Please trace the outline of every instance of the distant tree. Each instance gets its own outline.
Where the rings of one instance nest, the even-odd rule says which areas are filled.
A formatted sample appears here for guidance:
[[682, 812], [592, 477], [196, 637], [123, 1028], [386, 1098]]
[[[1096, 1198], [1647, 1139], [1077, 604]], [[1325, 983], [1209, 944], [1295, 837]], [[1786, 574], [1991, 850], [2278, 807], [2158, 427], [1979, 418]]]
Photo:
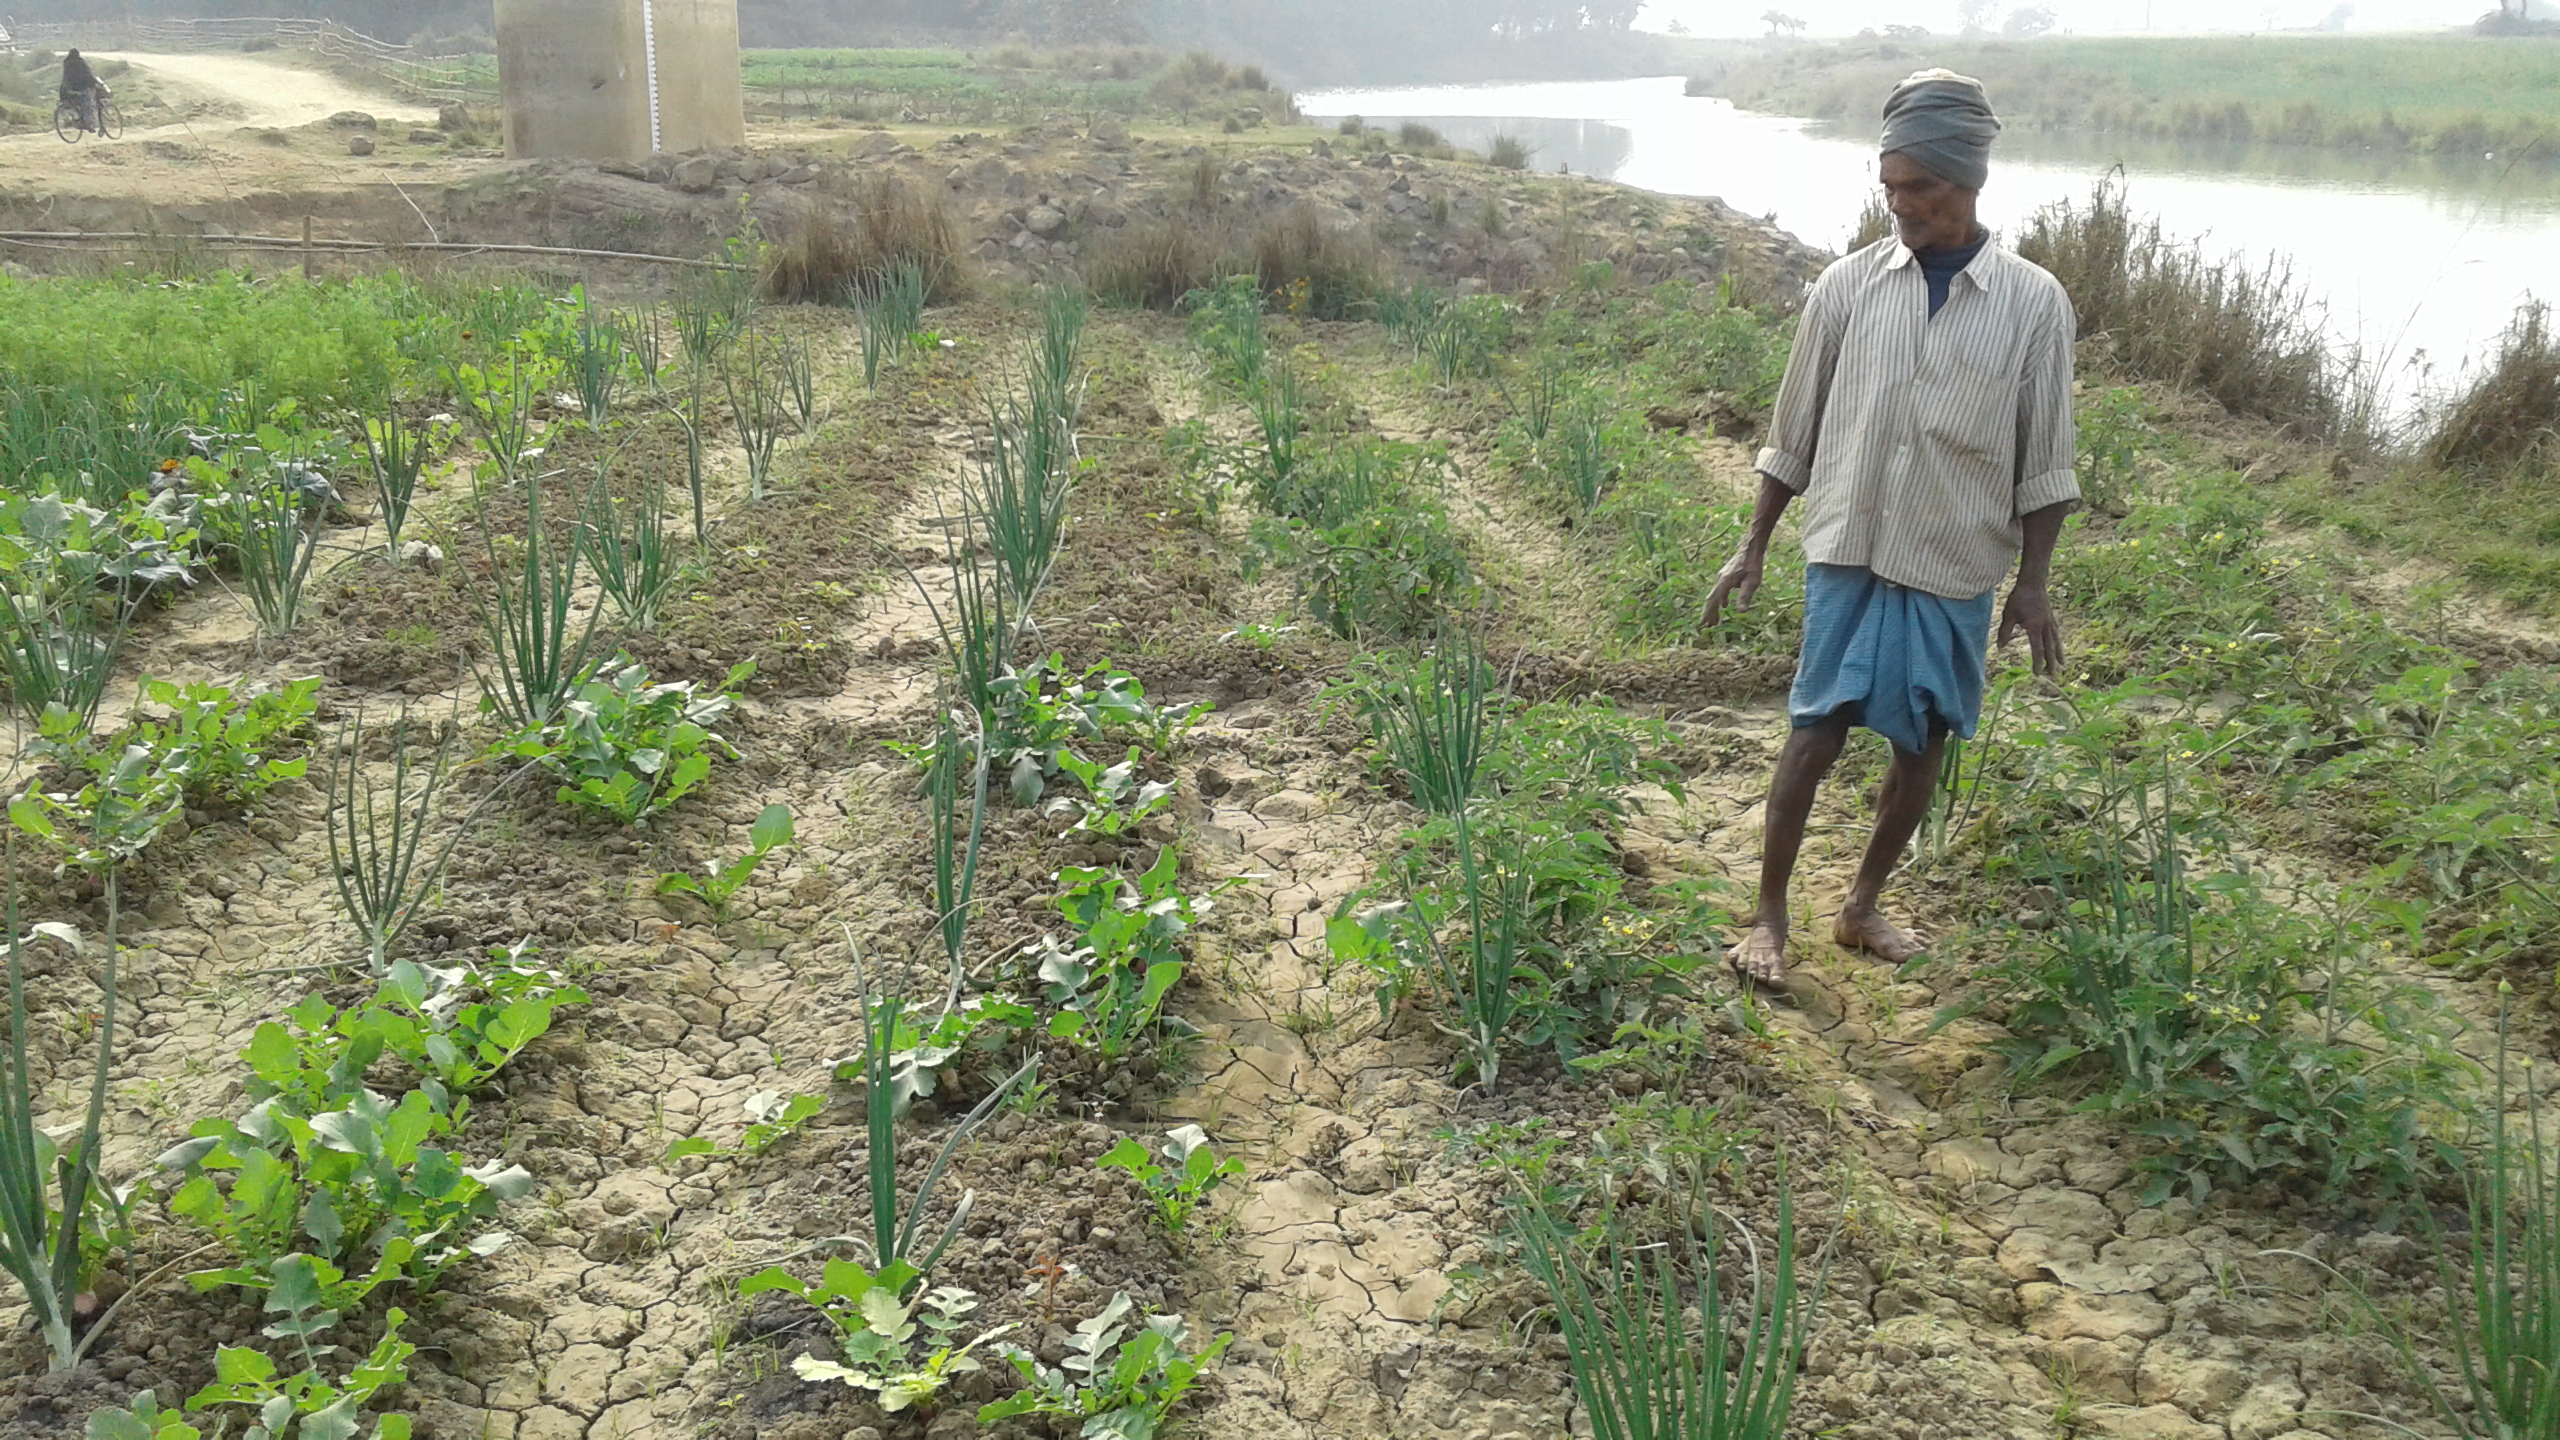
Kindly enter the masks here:
[[1883, 29], [1884, 37], [1900, 40], [1924, 40], [1930, 38], [1931, 32], [1924, 26], [1905, 24], [1888, 24]]
[[1806, 21], [1773, 9], [1763, 13], [1759, 18], [1769, 27], [1769, 36], [1774, 37], [1783, 32], [1800, 35], [1807, 27]]
[[1997, 8], [1998, 0], [1959, 0], [1957, 11], [1963, 33], [1970, 35], [1979, 35], [1987, 30], [1991, 19]]
[[2354, 6], [2349, 3], [2341, 3], [2334, 6], [2317, 26], [2319, 30], [2333, 33], [2345, 31], [2354, 13]]
[[1664, 33], [1674, 36], [1687, 36], [1692, 32], [1681, 20], [1674, 18], [1667, 23]]
[[2012, 12], [2002, 27], [2002, 35], [2012, 39], [2031, 39], [2051, 31], [2057, 23], [2056, 13], [2050, 5], [2039, 5], [2020, 8]]

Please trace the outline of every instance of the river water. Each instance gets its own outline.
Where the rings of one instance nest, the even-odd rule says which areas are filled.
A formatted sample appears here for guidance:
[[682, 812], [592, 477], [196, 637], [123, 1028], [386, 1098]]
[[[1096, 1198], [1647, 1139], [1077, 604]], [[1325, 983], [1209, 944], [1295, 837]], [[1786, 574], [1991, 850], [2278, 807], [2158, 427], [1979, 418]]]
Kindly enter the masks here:
[[[2529, 292], [2560, 301], [2560, 171], [2503, 156], [2417, 159], [2281, 147], [2219, 148], [2018, 130], [2002, 136], [1981, 207], [1985, 223], [2010, 232], [2042, 205], [2088, 198], [2097, 180], [2120, 165], [2133, 211], [2158, 216], [2167, 234], [2199, 242], [2208, 252], [2282, 264], [2324, 312], [2328, 332], [2341, 354], [2358, 354], [2398, 405], [2444, 386], [2495, 340]], [[1796, 118], [1742, 112], [1721, 99], [1686, 97], [1678, 76], [1619, 81], [1313, 92], [1298, 98], [1309, 117], [1360, 116], [1373, 124], [1423, 120], [1457, 144], [1481, 150], [1496, 133], [1518, 136], [1531, 146], [1538, 170], [1570, 169], [1673, 195], [1715, 195], [1745, 213], [1768, 216], [1809, 242], [1838, 250], [1850, 235], [1875, 178], [1874, 136]]]

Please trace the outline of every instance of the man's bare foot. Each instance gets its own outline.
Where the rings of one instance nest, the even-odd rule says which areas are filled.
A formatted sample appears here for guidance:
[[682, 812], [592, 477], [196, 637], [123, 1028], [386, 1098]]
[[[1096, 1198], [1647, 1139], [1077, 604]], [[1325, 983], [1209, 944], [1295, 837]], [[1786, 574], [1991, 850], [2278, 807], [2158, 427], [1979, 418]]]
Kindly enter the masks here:
[[1783, 926], [1765, 920], [1755, 923], [1743, 940], [1729, 952], [1728, 961], [1738, 979], [1781, 991], [1786, 983], [1784, 960], [1787, 932]]
[[1923, 942], [1894, 925], [1878, 910], [1871, 907], [1843, 907], [1835, 921], [1833, 941], [1844, 949], [1863, 950], [1897, 966], [1906, 962], [1927, 948]]

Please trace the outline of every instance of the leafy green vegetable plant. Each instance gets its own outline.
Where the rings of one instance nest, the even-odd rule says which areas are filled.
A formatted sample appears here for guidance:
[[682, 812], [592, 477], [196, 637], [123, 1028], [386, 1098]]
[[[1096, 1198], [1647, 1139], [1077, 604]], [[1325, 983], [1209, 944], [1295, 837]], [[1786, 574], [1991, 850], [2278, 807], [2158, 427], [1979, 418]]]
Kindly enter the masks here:
[[741, 1298], [772, 1291], [796, 1294], [818, 1309], [837, 1327], [843, 1361], [834, 1363], [806, 1355], [794, 1357], [793, 1370], [806, 1380], [833, 1380], [876, 1394], [882, 1411], [893, 1414], [915, 1408], [930, 1413], [953, 1379], [984, 1368], [971, 1352], [1015, 1328], [1002, 1325], [963, 1342], [959, 1338], [978, 1303], [976, 1295], [957, 1287], [938, 1287], [907, 1299], [917, 1277], [903, 1264], [892, 1263], [876, 1276], [845, 1260], [829, 1261], [818, 1284], [810, 1286], [776, 1267], [740, 1282]]
[[1153, 866], [1132, 880], [1104, 868], [1067, 867], [1059, 873], [1061, 913], [1082, 937], [1079, 945], [1045, 935], [1033, 957], [1048, 1003], [1058, 1008], [1049, 1026], [1051, 1035], [1091, 1046], [1106, 1060], [1126, 1055], [1161, 1019], [1162, 1001], [1184, 973], [1178, 941], [1213, 903], [1214, 894], [1187, 897], [1179, 889], [1179, 852], [1166, 845]]
[[2195, 873], [2196, 855], [2212, 853], [2219, 821], [2197, 807], [2197, 778], [2147, 743], [2130, 743], [2122, 712], [2055, 708], [2053, 721], [2020, 734], [2021, 745], [2056, 757], [2051, 785], [2066, 789], [2085, 820], [2072, 836], [2040, 847], [2054, 907], [2043, 941], [1990, 968], [1985, 1001], [2009, 1001], [2010, 1060], [2021, 1081], [2075, 1073], [2098, 1086], [2082, 1108], [2116, 1115], [2161, 1145], [2138, 1160], [2154, 1203], [2182, 1187], [2195, 1197], [2272, 1176], [2308, 1177], [2329, 1194], [2357, 1193], [2396, 1203], [2426, 1181], [2450, 1086], [2464, 1069], [2424, 993], [2371, 981], [2382, 944], [2413, 938], [2423, 918], [2415, 906], [2357, 889], [2308, 894], [2321, 913], [2307, 916], [2277, 903], [2237, 868]]
[[774, 850], [793, 841], [794, 818], [788, 807], [777, 802], [764, 808], [750, 829], [750, 845], [748, 851], [725, 865], [707, 866], [701, 878], [680, 872], [662, 874], [656, 888], [660, 895], [689, 894], [705, 902], [715, 916], [726, 917], [730, 901], [745, 884], [765, 857]]
[[1183, 1236], [1189, 1216], [1226, 1180], [1245, 1173], [1241, 1158], [1215, 1156], [1203, 1127], [1189, 1123], [1166, 1132], [1161, 1151], [1163, 1164], [1135, 1137], [1126, 1137], [1095, 1162], [1099, 1168], [1124, 1170], [1132, 1176], [1154, 1201], [1157, 1218], [1175, 1238]]
[[320, 678], [308, 677], [244, 698], [229, 687], [204, 684], [181, 685], [145, 678], [140, 687], [144, 702], [169, 711], [167, 720], [138, 719], [125, 737], [151, 749], [163, 771], [176, 778], [189, 798], [252, 801], [282, 781], [302, 778], [307, 772], [307, 760], [278, 758], [277, 752], [306, 728], [317, 707]]
[[186, 1424], [181, 1410], [160, 1408], [154, 1391], [146, 1389], [137, 1393], [129, 1407], [105, 1407], [92, 1412], [85, 1423], [85, 1440], [201, 1440], [201, 1433], [196, 1427]]
[[[231, 1251], [235, 1264], [193, 1273], [189, 1281], [205, 1291], [227, 1283], [255, 1291], [273, 1288], [277, 1263], [299, 1254], [331, 1268], [322, 1281], [340, 1310], [380, 1284], [404, 1278], [423, 1290], [464, 1255], [490, 1255], [510, 1241], [506, 1232], [487, 1228], [501, 1203], [529, 1193], [533, 1178], [520, 1167], [496, 1163], [468, 1168], [434, 1140], [454, 1128], [422, 1088], [393, 1103], [362, 1089], [340, 1109], [302, 1115], [278, 1098], [260, 1102], [236, 1120], [204, 1120], [191, 1129], [193, 1138], [161, 1157], [160, 1165], [186, 1175], [168, 1202], [170, 1212], [203, 1227]], [[354, 1268], [346, 1278], [335, 1275], [342, 1261]]]
[[733, 667], [715, 692], [701, 696], [692, 681], [650, 685], [645, 667], [626, 658], [598, 670], [557, 713], [551, 723], [518, 737], [508, 752], [528, 760], [540, 760], [563, 780], [556, 796], [563, 802], [601, 811], [630, 826], [675, 804], [708, 776], [716, 753], [738, 759], [738, 752], [711, 728], [734, 705], [736, 687], [754, 670], [752, 660]]
[[[216, 1355], [216, 1378], [191, 1399], [190, 1406], [238, 1405], [255, 1407], [256, 1418], [244, 1433], [243, 1440], [352, 1440], [361, 1432], [364, 1409], [381, 1390], [407, 1380], [407, 1363], [417, 1348], [398, 1336], [407, 1314], [395, 1307], [387, 1312], [383, 1337], [342, 1381], [330, 1382], [318, 1369], [318, 1357], [331, 1347], [311, 1347], [308, 1328], [323, 1314], [334, 1324], [336, 1315], [320, 1309], [317, 1293], [280, 1286], [269, 1296], [268, 1311], [286, 1310], [290, 1318], [266, 1328], [271, 1339], [290, 1335], [301, 1340], [306, 1367], [287, 1376], [265, 1352], [246, 1346], [221, 1346]], [[408, 1440], [413, 1430], [408, 1416], [378, 1415], [368, 1440]]]
[[998, 1352], [1024, 1379], [1024, 1389], [978, 1409], [981, 1424], [1025, 1414], [1047, 1415], [1082, 1425], [1078, 1433], [1088, 1440], [1154, 1440], [1174, 1407], [1230, 1344], [1233, 1336], [1224, 1332], [1198, 1351], [1185, 1353], [1190, 1332], [1179, 1316], [1148, 1315], [1132, 1334], [1129, 1323], [1134, 1307], [1126, 1293], [1119, 1293], [1102, 1311], [1076, 1324], [1061, 1365], [1053, 1370], [1020, 1346], [1002, 1345]]
[[[786, 1094], [778, 1089], [764, 1089], [751, 1094], [741, 1103], [749, 1122], [741, 1134], [735, 1153], [747, 1157], [757, 1156], [795, 1133], [826, 1108], [827, 1096], [815, 1093]], [[678, 1139], [665, 1150], [665, 1159], [670, 1162], [693, 1156], [720, 1154], [720, 1145], [707, 1137], [695, 1136]]]

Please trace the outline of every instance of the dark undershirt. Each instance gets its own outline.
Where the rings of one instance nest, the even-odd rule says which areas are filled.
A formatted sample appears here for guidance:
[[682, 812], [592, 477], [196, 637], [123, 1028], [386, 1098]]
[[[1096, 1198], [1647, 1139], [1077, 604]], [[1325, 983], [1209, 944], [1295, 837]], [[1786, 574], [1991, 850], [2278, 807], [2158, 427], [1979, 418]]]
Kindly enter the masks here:
[[1959, 247], [1913, 251], [1914, 256], [1927, 282], [1929, 299], [1929, 314], [1932, 318], [1947, 301], [1953, 277], [1960, 272], [1977, 256], [1989, 239], [1985, 231], [1969, 244]]

